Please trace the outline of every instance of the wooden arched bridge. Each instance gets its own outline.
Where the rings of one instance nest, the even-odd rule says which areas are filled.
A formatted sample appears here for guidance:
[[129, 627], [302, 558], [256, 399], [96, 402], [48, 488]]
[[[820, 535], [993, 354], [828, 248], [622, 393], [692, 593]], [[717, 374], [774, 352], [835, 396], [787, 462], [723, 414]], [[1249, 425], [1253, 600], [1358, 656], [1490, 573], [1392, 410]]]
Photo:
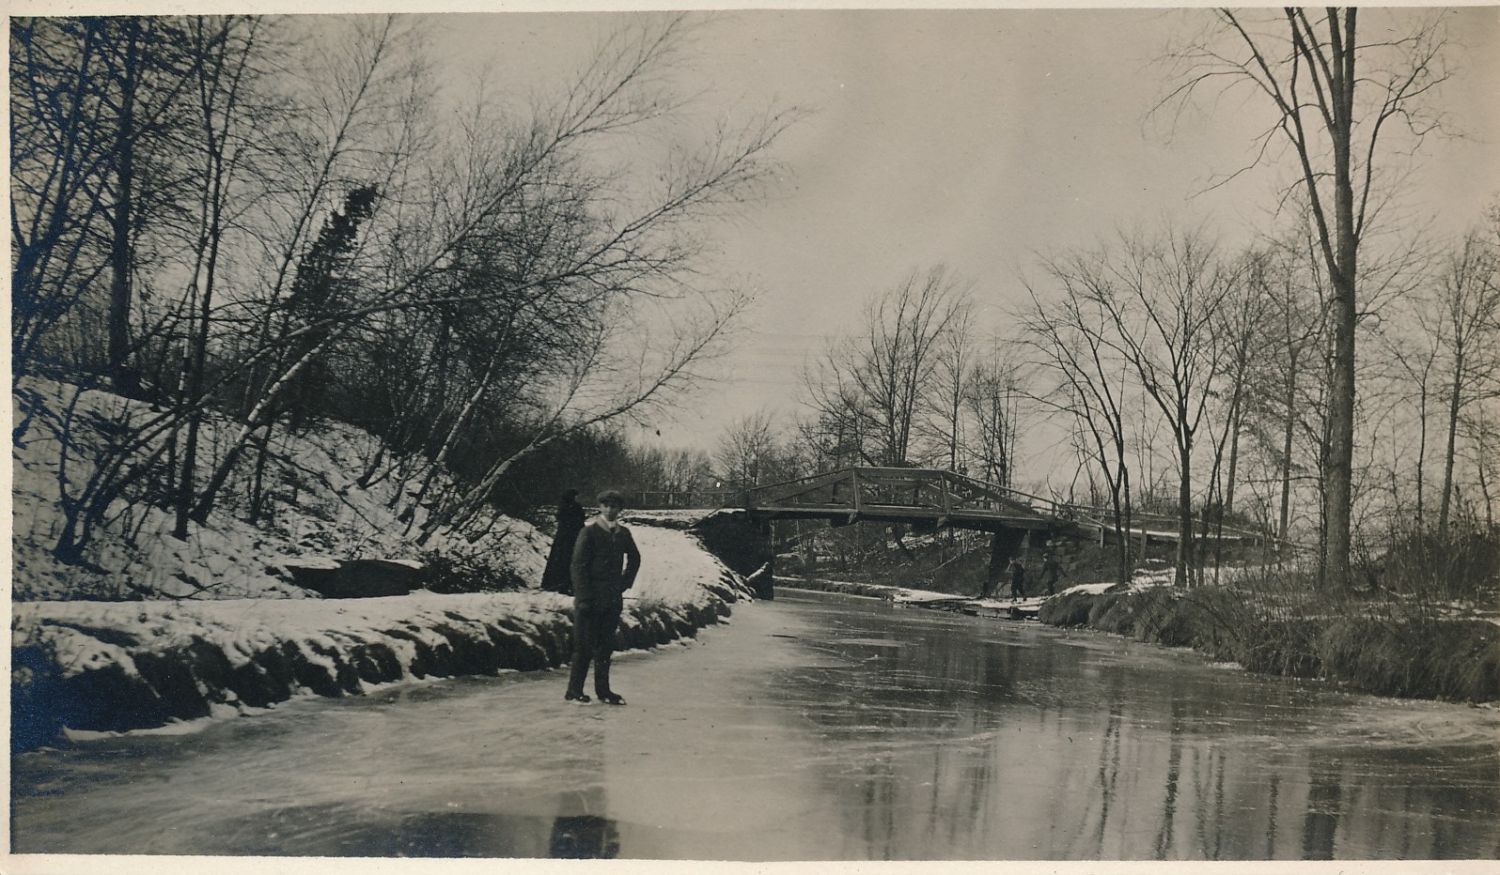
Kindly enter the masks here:
[[[629, 496], [632, 508], [744, 512], [757, 521], [785, 519], [824, 519], [835, 525], [880, 521], [911, 524], [919, 531], [951, 527], [1024, 537], [1034, 532], [1039, 540], [1060, 536], [1104, 542], [1118, 538], [1110, 509], [1055, 502], [939, 468], [852, 467], [738, 491], [637, 492]], [[1134, 512], [1125, 536], [1143, 542], [1176, 541], [1179, 536], [1176, 516]], [[1247, 542], [1263, 541], [1264, 534], [1242, 529], [1215, 526], [1197, 535], [1202, 541]]]

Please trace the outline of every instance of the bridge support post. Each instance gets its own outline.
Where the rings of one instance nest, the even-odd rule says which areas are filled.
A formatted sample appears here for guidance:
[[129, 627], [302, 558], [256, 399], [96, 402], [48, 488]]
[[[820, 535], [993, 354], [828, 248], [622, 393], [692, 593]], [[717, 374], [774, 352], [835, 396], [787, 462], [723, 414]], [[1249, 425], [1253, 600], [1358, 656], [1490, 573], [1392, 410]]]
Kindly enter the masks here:
[[715, 514], [692, 528], [711, 553], [731, 569], [745, 577], [755, 591], [758, 598], [769, 599], [774, 597], [773, 585], [774, 561], [772, 521], [764, 519], [757, 519], [746, 512]]

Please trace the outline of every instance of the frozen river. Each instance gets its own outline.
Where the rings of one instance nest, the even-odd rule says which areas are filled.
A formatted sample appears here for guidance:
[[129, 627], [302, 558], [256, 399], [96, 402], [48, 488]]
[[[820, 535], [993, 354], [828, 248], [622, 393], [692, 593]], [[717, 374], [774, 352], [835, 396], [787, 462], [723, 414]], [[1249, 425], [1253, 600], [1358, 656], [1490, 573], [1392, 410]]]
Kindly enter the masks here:
[[1194, 656], [1099, 635], [888, 606], [871, 600], [783, 591], [776, 602], [737, 606], [730, 625], [703, 631], [697, 643], [618, 658], [614, 684], [631, 702], [626, 708], [563, 703], [564, 671], [403, 685], [351, 700], [307, 699], [184, 735], [133, 735], [22, 755], [13, 762], [12, 848], [16, 852], [539, 857], [558, 856], [728, 860], [903, 859], [1359, 859], [1500, 857], [1500, 710], [1342, 694], [1317, 684], [1253, 676]]

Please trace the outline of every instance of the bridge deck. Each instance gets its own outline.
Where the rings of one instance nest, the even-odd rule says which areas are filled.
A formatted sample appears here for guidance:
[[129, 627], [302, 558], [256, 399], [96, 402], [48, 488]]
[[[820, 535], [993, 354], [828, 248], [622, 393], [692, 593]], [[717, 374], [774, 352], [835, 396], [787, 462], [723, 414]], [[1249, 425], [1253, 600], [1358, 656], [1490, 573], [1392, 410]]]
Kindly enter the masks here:
[[[740, 509], [759, 519], [825, 519], [837, 525], [872, 520], [994, 531], [1007, 530], [1048, 530], [1060, 535], [1090, 539], [1115, 537], [1108, 509], [1071, 505], [1033, 496], [941, 469], [853, 467], [739, 491], [704, 491], [685, 493], [638, 493], [633, 506], [684, 509], [698, 503], [704, 510]], [[1125, 534], [1132, 539], [1174, 540], [1178, 537], [1176, 517], [1137, 513]], [[1230, 541], [1265, 540], [1264, 534], [1226, 527], [1221, 531], [1199, 530], [1199, 539]]]
[[759, 506], [747, 509], [755, 516], [771, 519], [826, 519], [848, 523], [869, 520], [914, 523], [933, 523], [937, 525], [988, 530], [998, 528], [1045, 529], [1054, 527], [1048, 520], [1036, 517], [975, 509], [946, 511], [941, 508], [872, 504], [865, 504], [857, 511], [838, 505], [798, 504]]

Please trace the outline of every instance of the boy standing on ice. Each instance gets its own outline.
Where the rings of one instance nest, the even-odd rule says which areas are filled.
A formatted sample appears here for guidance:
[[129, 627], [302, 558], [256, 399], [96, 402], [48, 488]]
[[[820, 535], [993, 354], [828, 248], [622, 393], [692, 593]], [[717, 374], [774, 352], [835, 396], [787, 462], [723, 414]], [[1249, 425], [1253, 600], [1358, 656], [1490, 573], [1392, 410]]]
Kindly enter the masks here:
[[1010, 577], [1012, 599], [1025, 598], [1025, 567], [1019, 557], [1013, 557], [1007, 567]]
[[1041, 582], [1045, 584], [1048, 597], [1054, 595], [1056, 586], [1061, 579], [1063, 572], [1061, 565], [1054, 552], [1049, 549], [1044, 555], [1041, 573]]
[[588, 522], [578, 536], [574, 548], [571, 565], [574, 600], [574, 653], [565, 700], [585, 702], [591, 701], [582, 689], [592, 660], [595, 672], [594, 684], [597, 697], [606, 704], [624, 705], [626, 700], [612, 692], [609, 681], [609, 670], [615, 635], [623, 605], [623, 592], [632, 586], [640, 566], [640, 555], [629, 530], [617, 521], [624, 505], [623, 495], [610, 489], [598, 495], [599, 515]]

